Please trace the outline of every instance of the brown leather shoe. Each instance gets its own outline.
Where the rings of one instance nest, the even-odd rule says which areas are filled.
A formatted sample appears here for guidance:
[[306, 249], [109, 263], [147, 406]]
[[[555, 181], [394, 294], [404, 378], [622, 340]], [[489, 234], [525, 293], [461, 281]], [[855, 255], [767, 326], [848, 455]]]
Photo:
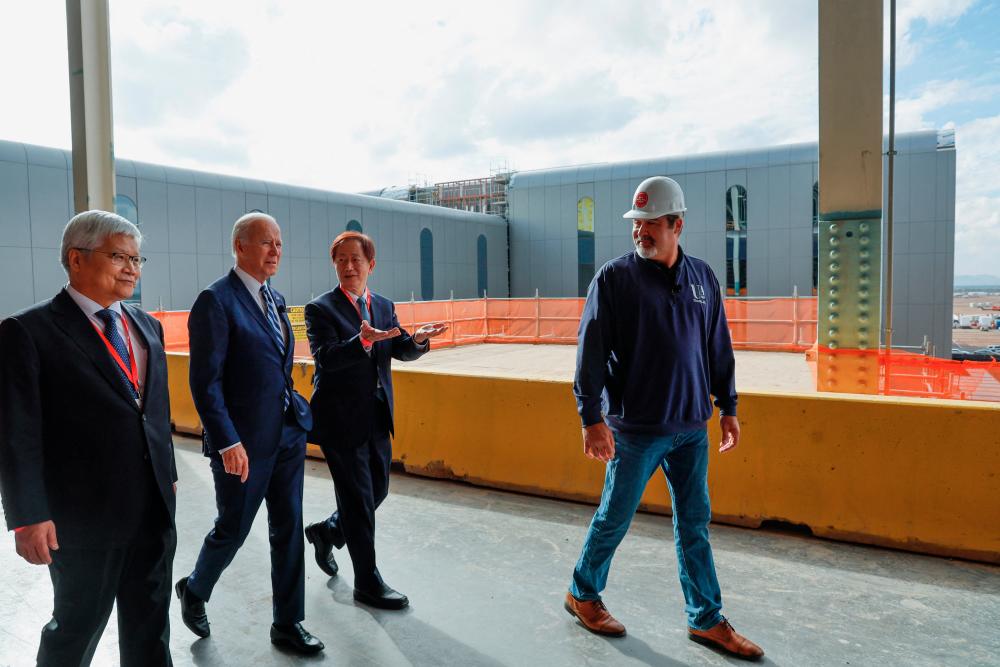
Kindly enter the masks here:
[[616, 620], [608, 611], [601, 600], [592, 600], [580, 601], [567, 592], [564, 604], [566, 611], [573, 616], [588, 630], [599, 635], [614, 637], [622, 637], [626, 635], [626, 630], [623, 624]]
[[752, 660], [756, 660], [764, 656], [764, 651], [757, 645], [745, 637], [736, 632], [727, 620], [723, 620], [708, 630], [699, 630], [688, 627], [688, 637], [692, 640], [707, 646], [717, 647], [737, 657]]

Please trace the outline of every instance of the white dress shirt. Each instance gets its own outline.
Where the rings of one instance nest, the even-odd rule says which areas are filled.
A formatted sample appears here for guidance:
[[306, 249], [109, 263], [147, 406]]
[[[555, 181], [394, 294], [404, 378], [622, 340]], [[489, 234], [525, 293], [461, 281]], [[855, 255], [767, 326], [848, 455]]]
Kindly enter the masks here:
[[[131, 347], [138, 374], [139, 391], [140, 397], [137, 402], [141, 407], [146, 381], [147, 351], [143, 337], [134, 331], [137, 325], [132, 320], [128, 330], [126, 330], [122, 320], [123, 312], [120, 302], [114, 302], [107, 308], [119, 314], [116, 325], [123, 341], [126, 341], [126, 347], [131, 340]], [[69, 295], [99, 331], [104, 332], [105, 326], [103, 321], [95, 315], [99, 311], [104, 310], [104, 307], [78, 291], [69, 284], [65, 289]]]

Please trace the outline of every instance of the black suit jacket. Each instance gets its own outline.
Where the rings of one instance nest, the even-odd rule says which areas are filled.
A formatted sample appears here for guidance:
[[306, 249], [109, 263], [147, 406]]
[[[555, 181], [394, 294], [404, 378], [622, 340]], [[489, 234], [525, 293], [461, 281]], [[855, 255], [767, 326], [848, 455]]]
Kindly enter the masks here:
[[162, 325], [140, 309], [123, 304], [132, 336], [147, 348], [147, 365], [142, 409], [134, 401], [110, 354], [86, 315], [64, 289], [55, 297], [9, 317], [0, 324], [0, 490], [8, 529], [49, 520], [54, 521], [60, 546], [75, 548], [126, 546], [154, 527], [172, 527], [175, 508], [173, 485], [177, 478], [173, 451]]
[[[324, 446], [357, 447], [369, 437], [375, 408], [377, 381], [381, 383], [387, 397], [390, 417], [389, 430], [393, 433], [393, 391], [391, 371], [391, 358], [407, 361], [417, 359], [429, 349], [429, 344], [418, 345], [404, 329], [399, 337], [375, 343], [373, 356], [369, 357], [361, 342], [359, 331], [361, 321], [356, 307], [339, 287], [321, 295], [305, 306], [305, 317], [310, 348], [315, 361], [314, 389], [311, 404], [314, 422], [309, 441]], [[386, 330], [399, 326], [392, 300], [371, 292], [371, 323], [374, 328]]]

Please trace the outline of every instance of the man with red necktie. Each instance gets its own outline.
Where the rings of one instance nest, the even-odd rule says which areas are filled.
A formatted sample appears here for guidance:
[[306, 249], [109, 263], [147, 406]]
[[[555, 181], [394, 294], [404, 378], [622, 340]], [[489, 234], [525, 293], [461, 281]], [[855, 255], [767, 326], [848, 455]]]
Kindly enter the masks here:
[[391, 359], [407, 361], [421, 357], [429, 348], [429, 339], [446, 331], [446, 324], [424, 324], [411, 336], [399, 326], [392, 301], [371, 291], [366, 284], [375, 266], [375, 246], [370, 236], [350, 231], [340, 234], [331, 245], [331, 257], [339, 279], [339, 286], [308, 303], [305, 309], [307, 332], [316, 367], [312, 405], [314, 422], [310, 440], [322, 448], [335, 484], [337, 510], [328, 518], [305, 528], [306, 539], [314, 546], [317, 564], [328, 576], [335, 576], [339, 569], [331, 550], [347, 545], [354, 569], [354, 600], [376, 608], [396, 610], [409, 606], [408, 597], [386, 585], [377, 567], [374, 544], [375, 511], [388, 494], [393, 426], [393, 398]]

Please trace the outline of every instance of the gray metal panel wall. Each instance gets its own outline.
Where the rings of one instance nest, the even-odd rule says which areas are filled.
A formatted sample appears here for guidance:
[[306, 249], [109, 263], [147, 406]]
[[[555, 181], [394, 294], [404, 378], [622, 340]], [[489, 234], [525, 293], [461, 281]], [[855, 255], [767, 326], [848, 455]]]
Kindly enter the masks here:
[[[282, 267], [271, 283], [293, 303], [302, 303], [336, 284], [336, 276], [327, 252], [331, 239], [345, 228], [348, 219], [358, 219], [383, 253], [372, 285], [392, 298], [409, 299], [412, 292], [419, 292], [419, 230], [428, 226], [435, 236], [435, 296], [475, 297], [476, 265], [474, 229], [488, 234], [488, 275], [493, 296], [507, 296], [507, 226], [500, 218], [407, 203], [313, 190], [137, 163], [128, 163], [128, 176], [119, 178], [136, 202], [146, 241], [142, 250], [149, 259], [142, 276], [143, 305], [147, 308], [188, 309], [199, 290], [226, 272], [233, 262], [230, 252], [232, 223], [247, 210], [258, 209], [275, 215], [283, 229], [285, 252]], [[61, 230], [69, 216], [68, 170], [64, 153], [0, 142], [4, 157], [32, 156], [36, 164], [28, 160], [1, 162], [0, 202], [12, 217], [0, 217], [0, 228], [7, 243], [23, 243], [22, 261], [9, 260], [5, 266], [33, 273], [31, 283], [12, 281], [6, 290], [0, 290], [0, 306], [8, 313], [52, 294], [65, 279], [57, 263]], [[50, 247], [30, 247], [34, 233]], [[28, 201], [30, 192], [37, 202]], [[28, 213], [37, 208], [37, 217]]]
[[[596, 267], [631, 249], [630, 226], [620, 218], [640, 180], [666, 172], [684, 187], [689, 209], [682, 244], [688, 252], [705, 259], [725, 284], [725, 199], [727, 188], [740, 184], [748, 189], [748, 279], [750, 296], [790, 296], [795, 289], [802, 296], [812, 294], [812, 188], [817, 179], [817, 144], [807, 143], [756, 150], [611, 164], [577, 171], [577, 197], [593, 178]], [[951, 289], [954, 267], [955, 151], [937, 150], [934, 132], [899, 135], [895, 203], [896, 233], [895, 308], [901, 312], [893, 340], [902, 345], [919, 345], [927, 333], [940, 352], [950, 346]], [[568, 242], [575, 230], [576, 202], [564, 194], [572, 184], [569, 169], [516, 174], [510, 186], [511, 290], [514, 297], [532, 296], [537, 288], [544, 296], [574, 296], [577, 264], [566, 257], [575, 254], [575, 246], [554, 243], [558, 238]]]

